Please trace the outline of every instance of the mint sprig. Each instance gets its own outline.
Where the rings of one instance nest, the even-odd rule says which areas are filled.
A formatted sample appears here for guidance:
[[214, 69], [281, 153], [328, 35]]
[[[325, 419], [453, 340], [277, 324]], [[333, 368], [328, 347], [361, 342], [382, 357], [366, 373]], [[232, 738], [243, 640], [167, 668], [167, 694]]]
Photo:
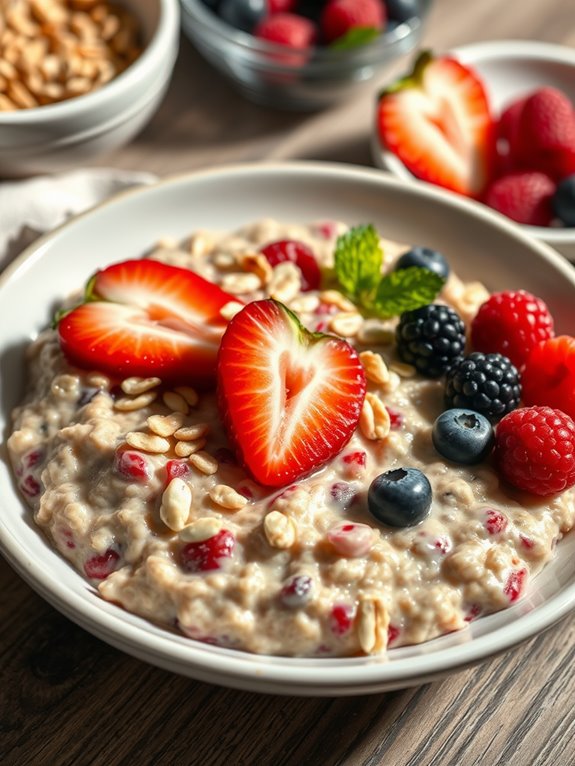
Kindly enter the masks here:
[[369, 44], [379, 36], [380, 32], [377, 28], [365, 26], [363, 27], [356, 27], [352, 28], [346, 33], [330, 44], [329, 48], [333, 50], [339, 50], [344, 51], [349, 50]]
[[415, 266], [391, 272], [382, 277], [383, 253], [377, 232], [373, 226], [369, 224], [355, 227], [339, 237], [336, 243], [335, 254], [335, 272], [341, 288], [351, 300], [371, 315], [386, 319], [431, 303], [442, 288], [444, 281], [439, 275], [427, 269]]

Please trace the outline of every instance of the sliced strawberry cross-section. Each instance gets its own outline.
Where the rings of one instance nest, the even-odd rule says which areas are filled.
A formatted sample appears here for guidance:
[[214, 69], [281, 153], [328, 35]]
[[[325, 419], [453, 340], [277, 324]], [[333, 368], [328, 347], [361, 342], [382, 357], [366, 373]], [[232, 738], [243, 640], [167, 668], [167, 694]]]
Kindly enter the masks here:
[[435, 58], [428, 52], [424, 52], [418, 59], [411, 74], [395, 83], [381, 94], [378, 109], [378, 128], [381, 144], [399, 157], [408, 170], [418, 178], [468, 196], [476, 197], [480, 195], [489, 179], [495, 155], [495, 130], [486, 93], [481, 81], [473, 71], [455, 59], [447, 56]]
[[209, 385], [215, 378], [217, 351], [226, 324], [220, 313], [223, 306], [234, 299], [217, 286], [191, 271], [147, 259], [124, 261], [97, 272], [88, 283], [85, 303], [60, 318], [58, 329], [61, 346], [69, 361], [82, 368], [97, 369], [120, 377], [157, 375], [167, 382], [190, 381], [200, 385]]
[[223, 337], [218, 358], [218, 389], [221, 414], [227, 431], [240, 459], [256, 481], [266, 486], [283, 486], [319, 468], [329, 459], [340, 452], [349, 440], [357, 424], [366, 390], [365, 376], [357, 353], [347, 342], [332, 336], [308, 332], [300, 323], [296, 315], [282, 304], [271, 299], [251, 303], [234, 316]]

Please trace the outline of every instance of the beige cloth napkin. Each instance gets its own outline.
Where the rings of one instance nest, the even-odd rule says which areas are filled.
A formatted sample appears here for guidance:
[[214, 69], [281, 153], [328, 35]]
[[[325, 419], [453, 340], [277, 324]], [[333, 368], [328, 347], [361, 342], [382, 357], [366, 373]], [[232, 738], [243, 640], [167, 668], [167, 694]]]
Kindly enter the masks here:
[[84, 169], [52, 176], [44, 176], [26, 180], [0, 183], [0, 270], [6, 267], [14, 257], [39, 236], [57, 226], [75, 214], [88, 209], [105, 199], [128, 187], [155, 182], [156, 177], [148, 173], [99, 168], [95, 169]]

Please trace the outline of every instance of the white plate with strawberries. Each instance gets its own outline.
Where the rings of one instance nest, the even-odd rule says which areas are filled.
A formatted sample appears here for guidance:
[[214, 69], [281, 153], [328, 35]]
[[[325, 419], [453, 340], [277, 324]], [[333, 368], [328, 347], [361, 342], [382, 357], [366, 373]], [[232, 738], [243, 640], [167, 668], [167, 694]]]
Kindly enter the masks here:
[[[319, 164], [303, 163], [272, 166], [241, 166], [172, 179], [152, 187], [128, 192], [76, 219], [36, 243], [5, 272], [0, 281], [0, 320], [1, 424], [5, 433], [9, 430], [10, 412], [23, 395], [24, 348], [49, 322], [55, 306], [97, 270], [139, 257], [164, 236], [183, 238], [195, 229], [232, 230], [264, 216], [288, 223], [322, 221], [370, 222], [390, 241], [422, 244], [443, 252], [463, 280], [483, 279], [490, 290], [526, 289], [543, 298], [554, 316], [556, 333], [573, 334], [572, 306], [575, 299], [575, 277], [569, 265], [549, 248], [528, 238], [516, 227], [484, 207], [429, 186], [405, 184], [377, 171]], [[571, 563], [575, 554], [575, 537], [571, 534], [561, 541], [555, 557], [533, 583], [525, 596], [508, 608], [472, 622], [466, 628], [422, 644], [391, 649], [385, 661], [378, 655], [341, 658], [289, 658], [258, 655], [195, 641], [129, 613], [99, 597], [98, 592], [53, 549], [29, 519], [4, 452], [0, 470], [0, 549], [19, 574], [40, 594], [71, 619], [104, 640], [141, 659], [191, 677], [238, 688], [274, 693], [316, 695], [349, 695], [383, 691], [433, 680], [506, 650], [551, 626], [575, 607], [575, 577]], [[70, 326], [74, 347], [81, 353], [78, 335], [86, 329], [84, 312], [95, 311], [99, 329], [121, 334], [123, 311], [116, 303], [115, 290], [122, 280], [120, 270], [104, 271], [99, 284], [91, 286], [111, 304], [87, 301]], [[236, 393], [229, 380], [223, 393], [229, 403]], [[144, 311], [162, 314], [162, 305], [146, 306]], [[235, 349], [228, 347], [230, 365], [234, 364]], [[146, 315], [142, 332], [151, 333]], [[245, 401], [239, 405], [254, 408], [254, 401]], [[326, 344], [322, 354], [335, 353]], [[205, 311], [196, 321], [205, 321]]]
[[413, 73], [387, 87], [378, 99], [377, 122], [373, 139], [373, 156], [376, 164], [407, 180], [419, 179], [479, 200], [524, 226], [530, 235], [547, 242], [572, 260], [575, 254], [575, 50], [562, 46], [538, 42], [509, 40], [480, 43], [460, 47], [445, 55], [426, 55], [419, 60]]

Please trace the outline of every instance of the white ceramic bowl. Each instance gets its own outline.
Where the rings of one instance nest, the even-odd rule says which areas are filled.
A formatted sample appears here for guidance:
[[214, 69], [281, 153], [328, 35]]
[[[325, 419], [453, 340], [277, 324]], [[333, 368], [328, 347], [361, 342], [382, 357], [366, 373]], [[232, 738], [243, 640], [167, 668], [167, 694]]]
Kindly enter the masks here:
[[19, 176], [65, 170], [120, 147], [136, 135], [144, 126], [156, 110], [168, 86], [178, 50], [179, 38], [179, 0], [124, 0], [124, 4], [140, 19], [144, 41], [144, 50], [140, 57], [120, 75], [98, 90], [63, 102], [31, 109], [12, 112], [0, 112], [0, 176]]
[[[485, 278], [490, 288], [524, 287], [542, 296], [554, 311], [558, 332], [574, 332], [572, 307], [575, 300], [575, 271], [550, 248], [524, 235], [519, 229], [486, 208], [425, 185], [406, 184], [378, 171], [341, 166], [302, 164], [238, 167], [186, 176], [124, 194], [63, 226], [34, 245], [0, 278], [0, 429], [7, 434], [10, 409], [21, 399], [25, 380], [22, 354], [30, 338], [50, 321], [51, 313], [61, 298], [79, 287], [98, 266], [140, 255], [162, 236], [184, 237], [197, 227], [227, 230], [268, 215], [292, 223], [335, 218], [352, 223], [373, 222], [383, 235], [401, 242], [424, 243], [443, 251], [463, 278]], [[337, 659], [292, 659], [252, 655], [196, 642], [153, 625], [100, 599], [89, 583], [49, 546], [17, 494], [3, 445], [0, 463], [0, 548], [10, 563], [31, 586], [67, 616], [107, 642], [146, 661], [198, 679], [244, 689], [287, 694], [324, 695], [364, 694], [423, 683], [473, 664], [543, 631], [575, 606], [575, 535], [569, 535], [558, 546], [557, 556], [535, 580], [526, 596], [507, 610], [475, 621], [466, 629], [418, 646], [392, 649], [386, 662], [377, 657]]]
[[[474, 68], [483, 79], [495, 114], [500, 114], [504, 106], [512, 101], [546, 85], [558, 87], [575, 103], [575, 48], [533, 41], [504, 40], [472, 44], [455, 48], [452, 52], [458, 59]], [[527, 233], [540, 240], [548, 243], [571, 260], [575, 260], [575, 228], [557, 228], [521, 226]], [[375, 129], [373, 136], [372, 152], [375, 163], [399, 177], [411, 181], [417, 180], [394, 154], [381, 148]]]

